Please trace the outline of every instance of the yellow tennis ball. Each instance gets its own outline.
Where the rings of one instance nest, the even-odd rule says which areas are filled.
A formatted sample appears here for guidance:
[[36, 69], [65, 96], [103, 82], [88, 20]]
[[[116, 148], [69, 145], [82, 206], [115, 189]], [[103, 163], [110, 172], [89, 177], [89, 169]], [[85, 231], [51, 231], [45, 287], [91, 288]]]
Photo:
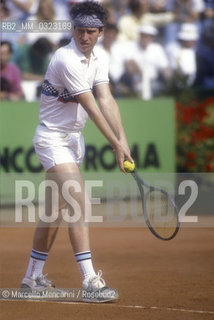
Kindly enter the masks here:
[[130, 173], [134, 171], [135, 167], [135, 163], [131, 163], [130, 161], [126, 160], [125, 162], [124, 160], [123, 166], [124, 164], [124, 168], [127, 173]]

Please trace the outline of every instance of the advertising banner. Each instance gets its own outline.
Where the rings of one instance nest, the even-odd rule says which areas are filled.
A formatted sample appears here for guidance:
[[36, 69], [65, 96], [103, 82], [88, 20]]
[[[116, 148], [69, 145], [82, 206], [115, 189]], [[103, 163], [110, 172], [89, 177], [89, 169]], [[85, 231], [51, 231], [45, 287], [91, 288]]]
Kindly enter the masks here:
[[[120, 99], [118, 102], [124, 127], [135, 163], [138, 171], [147, 172], [174, 172], [175, 166], [175, 141], [174, 108], [172, 99], [158, 99], [146, 102], [141, 100], [133, 99]], [[5, 102], [0, 105], [0, 152], [1, 204], [10, 203], [14, 196], [14, 181], [22, 179], [23, 176], [27, 176], [35, 181], [41, 181], [44, 177], [44, 171], [35, 153], [32, 141], [36, 127], [39, 123], [39, 102], [32, 103], [20, 102], [15, 103]], [[84, 160], [81, 169], [84, 177], [95, 177], [95, 174], [101, 173], [104, 178], [107, 173], [119, 173], [111, 146], [109, 144], [96, 127], [93, 122], [89, 119], [83, 132], [86, 146], [86, 151]]]

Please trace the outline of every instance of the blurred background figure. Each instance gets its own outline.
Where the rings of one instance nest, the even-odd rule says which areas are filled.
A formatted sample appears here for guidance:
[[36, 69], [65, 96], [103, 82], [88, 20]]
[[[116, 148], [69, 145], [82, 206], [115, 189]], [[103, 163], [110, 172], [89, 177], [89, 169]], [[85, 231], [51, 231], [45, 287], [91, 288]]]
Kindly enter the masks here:
[[40, 38], [31, 45], [27, 45], [27, 44], [20, 46], [17, 49], [15, 54], [13, 58], [15, 63], [18, 65], [22, 73], [22, 87], [24, 91], [25, 95], [27, 101], [31, 101], [35, 100], [39, 97], [41, 85], [49, 63], [51, 54], [52, 54], [53, 50], [51, 42], [46, 38]]
[[118, 29], [116, 24], [112, 24], [108, 23], [105, 27], [104, 35], [98, 45], [100, 47], [104, 50], [108, 58], [109, 64], [109, 75], [111, 87], [111, 89], [114, 95], [118, 97], [120, 96], [120, 90], [117, 85], [118, 82], [124, 71], [124, 52], [127, 52], [129, 49], [126, 43], [122, 43], [117, 40], [118, 33]]
[[103, 5], [108, 12], [108, 14], [107, 21], [105, 22], [112, 24], [117, 24], [117, 13], [113, 4], [111, 0], [110, 2], [105, 4], [105, 2]]
[[202, 32], [205, 28], [206, 29], [208, 30], [211, 26], [212, 29], [212, 26], [214, 18], [214, 0], [204, 0], [205, 5], [205, 9], [202, 16]]
[[166, 26], [165, 40], [168, 45], [171, 42], [175, 42], [176, 40], [176, 36], [179, 30], [181, 25], [184, 23], [190, 23], [195, 24], [198, 29], [199, 33], [200, 31], [200, 18], [203, 13], [205, 8], [204, 1], [205, 0], [167, 0], [166, 7], [166, 9], [174, 12], [175, 16], [175, 21]]
[[[28, 20], [28, 21], [32, 21], [43, 22], [54, 22], [57, 18], [52, 0], [40, 0], [39, 3], [38, 9], [35, 15], [31, 16]], [[29, 44], [36, 43], [34, 42], [40, 38], [46, 38], [52, 43], [53, 47], [57, 48], [57, 45], [63, 35], [63, 33], [59, 32], [44, 32], [46, 33], [39, 32], [35, 33], [31, 32], [27, 33], [26, 34], [26, 43]]]
[[0, 100], [10, 100], [10, 96], [11, 88], [9, 81], [5, 78], [4, 77], [0, 77]]
[[53, 0], [53, 4], [57, 20], [70, 20], [71, 16], [70, 18], [69, 9], [70, 9], [69, 2], [68, 0]]
[[204, 15], [206, 19], [213, 19], [214, 17], [214, 1], [212, 0], [204, 0], [205, 6]]
[[[1, 40], [4, 41], [9, 41], [11, 44], [14, 51], [18, 45], [24, 42], [24, 36], [22, 33], [14, 32], [3, 32], [2, 30], [1, 35]], [[8, 6], [8, 1], [6, 0], [0, 0], [0, 18], [1, 22], [5, 22], [10, 21], [14, 19], [12, 15]]]
[[129, 48], [126, 53], [125, 72], [121, 78], [120, 83], [125, 86], [137, 95], [141, 97], [145, 100], [151, 99], [151, 98], [160, 94], [163, 88], [165, 83], [170, 76], [170, 72], [167, 57], [163, 48], [161, 45], [155, 42], [155, 38], [158, 32], [154, 26], [148, 25], [142, 25], [139, 29], [140, 39], [129, 44]]
[[1, 21], [3, 21], [8, 18], [9, 18], [10, 14], [9, 8], [7, 7], [6, 0], [0, 0], [0, 17]]
[[118, 19], [125, 15], [129, 14], [129, 0], [113, 0], [112, 3], [115, 11], [116, 21], [120, 20]]
[[[109, 10], [108, 22], [106, 26], [104, 36], [100, 39], [99, 44], [108, 56], [109, 62], [109, 76], [113, 93], [116, 97], [133, 96], [141, 96], [144, 100], [162, 93], [162, 88], [170, 77], [172, 83], [177, 81], [190, 87], [195, 83], [206, 83], [210, 86], [210, 80], [204, 80], [202, 66], [205, 60], [211, 65], [213, 61], [211, 32], [214, 18], [214, 0], [98, 0]], [[22, 86], [27, 100], [37, 97], [39, 93], [40, 83], [46, 70], [50, 57], [56, 49], [69, 43], [72, 37], [71, 32], [39, 32], [20, 33], [2, 32], [2, 41], [10, 41], [13, 51], [12, 60], [20, 67], [22, 75]], [[2, 21], [9, 21], [14, 18], [29, 21], [35, 20], [39, 22], [44, 21], [53, 22], [57, 20], [70, 21], [70, 10], [75, 3], [84, 0], [0, 0], [0, 16]], [[158, 31], [153, 34], [138, 32], [140, 26], [152, 26]], [[152, 46], [160, 52], [160, 58], [156, 60]], [[212, 71], [212, 66], [207, 70], [205, 65], [204, 75]], [[29, 93], [31, 87], [33, 94]], [[199, 41], [202, 34], [203, 40]]]
[[177, 43], [173, 42], [169, 44], [166, 48], [166, 50], [169, 60], [170, 67], [172, 71], [172, 78], [173, 82], [177, 83], [182, 82], [182, 86], [186, 85], [187, 86], [191, 86], [195, 80], [196, 72], [196, 50], [197, 42], [199, 38], [199, 33], [197, 28], [194, 24], [186, 23], [182, 24], [177, 36]]
[[22, 73], [22, 78], [25, 80], [43, 80], [43, 77], [47, 69], [47, 67], [49, 63], [50, 57], [51, 52], [52, 54], [52, 44], [45, 38], [40, 38], [34, 42], [32, 45], [26, 45], [20, 46], [17, 50], [15, 55], [14, 56], [14, 61], [19, 67]]
[[211, 89], [213, 95], [214, 89], [214, 19], [210, 23], [205, 26], [202, 31], [202, 36], [196, 51], [196, 61], [197, 69], [195, 83], [194, 85], [197, 87], [200, 87], [200, 89]]
[[148, 0], [150, 11], [150, 12], [157, 13], [165, 12], [166, 8], [166, 1], [168, 0]]
[[1, 99], [6, 99], [14, 101], [16, 101], [24, 98], [24, 97], [21, 85], [21, 73], [18, 67], [14, 64], [10, 62], [12, 54], [12, 47], [10, 42], [5, 41], [1, 41], [0, 53], [0, 57], [1, 79]]
[[[166, 4], [167, 0], [148, 0], [149, 2], [149, 12], [153, 14], [159, 14], [156, 16], [161, 16], [162, 13], [166, 14], [166, 12], [170, 13], [170, 11], [167, 11]], [[158, 29], [158, 40], [159, 42], [163, 42], [165, 34], [165, 28], [166, 24], [161, 24], [156, 26]], [[173, 20], [169, 21], [170, 22]], [[172, 15], [172, 12], [171, 13]]]
[[35, 14], [36, 10], [37, 12], [38, 4], [38, 0], [7, 0], [6, 3], [7, 6], [13, 19], [21, 20], [25, 20], [26, 19], [31, 15]]
[[122, 41], [137, 40], [138, 34], [138, 28], [143, 24], [151, 24], [158, 28], [166, 25], [174, 19], [174, 14], [171, 12], [163, 12], [153, 13], [149, 11], [149, 0], [129, 0], [129, 7], [130, 13], [121, 17], [118, 22], [118, 27], [120, 32], [119, 35], [119, 40]]

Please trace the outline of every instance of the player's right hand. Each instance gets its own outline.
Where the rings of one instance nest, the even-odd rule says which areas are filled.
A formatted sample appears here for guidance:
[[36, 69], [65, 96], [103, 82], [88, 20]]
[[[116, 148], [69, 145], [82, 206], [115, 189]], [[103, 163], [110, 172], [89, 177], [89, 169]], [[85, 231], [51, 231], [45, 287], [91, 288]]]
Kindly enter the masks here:
[[119, 167], [122, 172], [127, 173], [124, 168], [124, 161], [127, 160], [133, 163], [134, 161], [130, 154], [130, 152], [129, 148], [119, 145], [117, 145], [113, 150], [115, 153], [116, 160]]

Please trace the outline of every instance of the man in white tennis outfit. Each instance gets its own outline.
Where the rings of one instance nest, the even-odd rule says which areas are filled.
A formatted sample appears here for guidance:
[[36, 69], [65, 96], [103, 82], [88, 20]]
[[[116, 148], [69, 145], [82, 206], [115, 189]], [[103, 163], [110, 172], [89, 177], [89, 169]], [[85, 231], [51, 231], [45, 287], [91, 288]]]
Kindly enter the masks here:
[[[54, 289], [54, 284], [43, 275], [43, 268], [49, 252], [54, 241], [60, 223], [62, 219], [62, 210], [67, 206], [72, 214], [74, 211], [72, 205], [62, 197], [65, 183], [73, 179], [81, 189], [81, 192], [75, 192], [75, 188], [68, 187], [66, 191], [72, 199], [79, 204], [81, 215], [77, 222], [69, 224], [69, 234], [76, 260], [79, 266], [82, 277], [82, 288], [88, 292], [102, 291], [104, 298], [98, 297], [95, 302], [102, 302], [115, 300], [119, 297], [116, 292], [105, 286], [105, 282], [101, 277], [101, 272], [95, 273], [92, 262], [89, 240], [89, 231], [84, 219], [90, 206], [90, 202], [86, 195], [84, 185], [79, 168], [84, 156], [84, 140], [81, 132], [89, 116], [111, 145], [114, 151], [119, 168], [124, 172], [123, 163], [125, 159], [133, 162], [121, 121], [119, 109], [110, 91], [108, 81], [108, 68], [104, 54], [94, 47], [99, 37], [103, 34], [105, 21], [107, 17], [106, 10], [97, 2], [87, 1], [73, 5], [71, 13], [74, 27], [72, 40], [70, 44], [57, 50], [51, 60], [45, 78], [42, 89], [40, 108], [40, 124], [37, 129], [34, 139], [35, 150], [46, 171], [46, 179], [56, 183], [59, 189], [57, 210], [59, 214], [57, 220], [53, 223], [45, 223], [41, 220], [36, 229], [33, 242], [33, 247], [27, 271], [22, 281], [22, 288], [38, 290]], [[53, 211], [51, 188], [46, 188], [45, 215], [51, 216]], [[91, 91], [94, 86], [99, 108]]]

